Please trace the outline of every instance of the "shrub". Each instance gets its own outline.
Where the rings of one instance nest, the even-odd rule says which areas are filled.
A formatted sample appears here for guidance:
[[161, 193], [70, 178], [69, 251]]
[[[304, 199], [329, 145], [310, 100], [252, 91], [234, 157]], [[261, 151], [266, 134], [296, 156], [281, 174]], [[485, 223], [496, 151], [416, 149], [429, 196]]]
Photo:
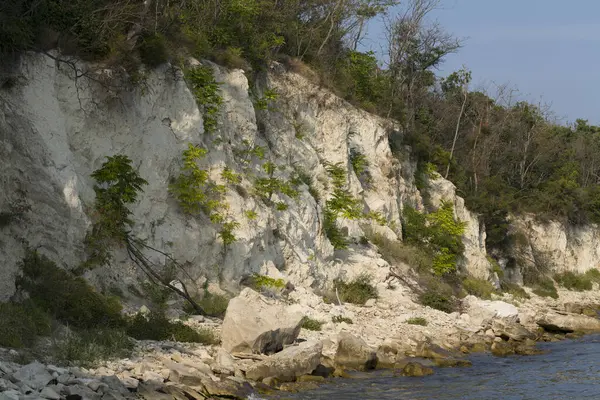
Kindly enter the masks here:
[[378, 297], [377, 289], [372, 285], [370, 276], [366, 274], [362, 274], [357, 277], [348, 283], [338, 279], [334, 280], [334, 287], [338, 292], [341, 301], [360, 305], [364, 305], [368, 299], [374, 299]]
[[367, 168], [369, 167], [369, 162], [365, 155], [357, 150], [352, 149], [350, 153], [350, 161], [354, 171], [359, 178], [363, 173], [367, 172]]
[[51, 354], [55, 360], [65, 364], [74, 364], [86, 367], [93, 366], [99, 362], [119, 358], [124, 358], [130, 355], [134, 345], [130, 338], [123, 330], [115, 329], [93, 329], [76, 332], [71, 331], [63, 338], [54, 340], [51, 350]]
[[368, 240], [378, 247], [379, 252], [384, 260], [393, 265], [402, 262], [421, 272], [430, 271], [433, 261], [431, 256], [424, 248], [420, 248], [410, 244], [397, 240], [391, 240], [385, 236], [367, 229], [365, 233]]
[[82, 278], [74, 276], [70, 273], [57, 267], [52, 261], [34, 251], [28, 251], [21, 265], [23, 274], [17, 281], [18, 286], [28, 292], [31, 299], [38, 308], [51, 315], [61, 322], [80, 328], [107, 327], [117, 327], [122, 326], [121, 305], [117, 299], [112, 297], [106, 297], [97, 292]]
[[600, 270], [596, 269], [589, 269], [585, 274], [586, 277], [593, 282], [600, 283]]
[[219, 92], [220, 83], [215, 80], [212, 68], [208, 66], [196, 66], [185, 71], [185, 75], [189, 85], [198, 105], [202, 108], [204, 130], [207, 134], [215, 131], [217, 126], [217, 115], [223, 102], [223, 99]]
[[167, 62], [169, 57], [168, 54], [166, 40], [162, 35], [158, 34], [143, 35], [141, 42], [138, 47], [139, 54], [142, 62], [146, 65], [153, 68], [158, 66]]
[[427, 320], [425, 318], [421, 317], [411, 317], [413, 318], [409, 318], [406, 322], [408, 324], [414, 325], [427, 326], [428, 324]]
[[322, 325], [325, 323], [308, 317], [304, 317], [302, 324], [302, 328], [305, 329], [313, 331], [321, 331]]
[[477, 297], [484, 299], [491, 299], [491, 295], [496, 292], [494, 286], [489, 282], [485, 280], [479, 279], [472, 277], [468, 277], [462, 280], [462, 286], [466, 292]]
[[33, 345], [37, 336], [49, 335], [51, 328], [51, 322], [49, 317], [38, 309], [32, 302], [29, 301], [21, 304], [9, 303], [0, 303], [0, 346], [16, 348], [29, 347]]
[[454, 299], [450, 296], [445, 294], [439, 293], [430, 289], [426, 290], [426, 291], [419, 295], [419, 301], [422, 305], [430, 307], [447, 313], [451, 313], [455, 311], [456, 307]]
[[551, 278], [545, 277], [541, 277], [537, 279], [537, 283], [532, 286], [533, 293], [541, 297], [550, 297], [556, 299], [559, 297], [557, 290]]
[[335, 316], [333, 317], [332, 318], [332, 322], [335, 323], [341, 323], [343, 322], [349, 324], [353, 324], [353, 320], [351, 318], [340, 316]]
[[[224, 316], [228, 306], [230, 299], [222, 295], [217, 294], [213, 294], [205, 290], [204, 296], [200, 300], [196, 300], [196, 302], [204, 311], [207, 315], [220, 318]], [[194, 314], [197, 311], [189, 304], [185, 304], [184, 311], [190, 314]]]
[[244, 212], [248, 220], [252, 221], [257, 219], [258, 215], [255, 210], [247, 210]]
[[568, 290], [581, 291], [585, 291], [592, 290], [593, 284], [591, 279], [587, 275], [583, 274], [579, 274], [568, 271], [567, 272], [556, 274], [554, 276], [554, 280], [561, 286], [562, 286]]
[[501, 290], [506, 293], [510, 294], [516, 299], [530, 299], [530, 296], [522, 287], [517, 284], [505, 281], [501, 281]]
[[165, 316], [159, 313], [152, 313], [147, 317], [139, 313], [129, 319], [127, 325], [127, 334], [132, 337], [139, 340], [170, 340], [182, 342], [192, 342], [206, 344], [217, 344], [218, 341], [213, 332], [207, 329], [197, 330], [190, 327], [179, 321], [173, 322], [169, 321]]

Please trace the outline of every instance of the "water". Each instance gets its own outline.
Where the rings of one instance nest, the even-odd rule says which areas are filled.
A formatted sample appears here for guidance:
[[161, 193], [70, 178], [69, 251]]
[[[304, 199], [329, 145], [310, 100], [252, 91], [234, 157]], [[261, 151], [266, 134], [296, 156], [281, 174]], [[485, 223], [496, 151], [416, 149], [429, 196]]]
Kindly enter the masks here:
[[335, 400], [339, 399], [376, 400], [384, 399], [405, 400], [445, 400], [449, 399], [474, 400], [560, 400], [600, 399], [600, 334], [575, 340], [540, 344], [539, 348], [550, 351], [546, 354], [535, 356], [513, 356], [505, 358], [498, 358], [484, 354], [470, 356], [473, 366], [469, 368], [452, 368], [436, 369], [434, 375], [422, 378], [395, 377], [388, 371], [375, 372], [370, 374], [362, 374], [356, 379], [336, 379], [314, 390], [293, 394], [282, 394], [276, 398], [283, 399]]

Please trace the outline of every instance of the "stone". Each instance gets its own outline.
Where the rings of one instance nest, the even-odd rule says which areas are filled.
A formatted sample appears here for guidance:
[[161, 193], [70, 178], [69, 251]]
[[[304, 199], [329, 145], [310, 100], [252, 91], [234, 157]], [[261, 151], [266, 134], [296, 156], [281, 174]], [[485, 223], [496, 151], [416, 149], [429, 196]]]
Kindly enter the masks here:
[[222, 346], [228, 353], [241, 352], [272, 354], [282, 350], [284, 346], [292, 343], [299, 335], [304, 315], [297, 307], [289, 306], [267, 298], [249, 288], [245, 288], [240, 294], [229, 302], [221, 330]]
[[12, 389], [0, 393], [0, 400], [19, 400], [20, 396], [20, 393], [16, 390]]
[[345, 368], [343, 369], [366, 370], [376, 369], [378, 361], [376, 352], [370, 347], [363, 340], [345, 332], [341, 332], [338, 336], [338, 344], [334, 360], [336, 365]]
[[48, 384], [53, 378], [51, 374], [47, 371], [45, 366], [37, 361], [32, 363], [24, 366], [19, 369], [12, 374], [13, 379], [17, 381], [17, 382], [21, 382], [32, 388], [36, 390], [40, 390]]
[[125, 396], [129, 395], [129, 391], [117, 376], [113, 375], [109, 376], [104, 376], [101, 378], [101, 382], [106, 383], [104, 384], [108, 385], [109, 389], [122, 395]]
[[51, 373], [56, 373], [59, 375], [69, 374], [68, 373], [68, 369], [59, 367], [50, 364], [46, 366], [46, 369]]
[[259, 381], [268, 377], [274, 377], [281, 381], [292, 381], [300, 376], [312, 373], [320, 363], [321, 358], [322, 346], [321, 342], [307, 341], [294, 346], [289, 346], [282, 351], [271, 356], [262, 361], [254, 364], [246, 370], [246, 377], [252, 380]]
[[95, 392], [86, 386], [82, 385], [74, 385], [65, 387], [65, 392], [67, 395], [67, 400], [72, 395], [74, 399], [78, 395], [81, 400], [99, 400], [102, 398], [101, 394]]
[[494, 320], [492, 323], [492, 329], [495, 335], [501, 337], [505, 340], [511, 339], [517, 341], [522, 341], [527, 339], [531, 339], [535, 338], [535, 334], [526, 329], [525, 327], [518, 323], [512, 322], [508, 322], [504, 320]]
[[457, 358], [451, 357], [452, 358], [434, 359], [434, 361], [435, 365], [439, 367], [468, 367], [472, 366], [472, 362], [468, 360], [464, 359]]
[[210, 395], [219, 398], [223, 398], [246, 399], [251, 397], [254, 393], [253, 387], [247, 382], [238, 382], [231, 379], [224, 379], [220, 381], [214, 381], [209, 379], [204, 382], [204, 390]]
[[432, 375], [434, 372], [432, 368], [426, 367], [421, 364], [417, 362], [408, 362], [402, 369], [400, 373], [402, 376], [415, 377], [421, 377], [425, 376]]
[[364, 306], [367, 307], [374, 307], [376, 303], [376, 299], [369, 299], [365, 302]]
[[176, 363], [172, 363], [168, 366], [170, 370], [169, 380], [173, 382], [178, 383], [189, 386], [194, 386], [201, 385], [206, 375], [195, 369], [191, 367]]
[[53, 400], [58, 400], [60, 399], [60, 395], [55, 391], [52, 388], [46, 387], [41, 390], [40, 395], [42, 397], [46, 399]]
[[496, 318], [500, 318], [508, 321], [517, 322], [519, 313], [517, 307], [509, 303], [498, 301], [482, 300], [472, 295], [468, 295], [462, 300], [462, 304], [468, 315], [471, 322], [477, 325], [481, 325], [485, 322]]
[[213, 366], [213, 370], [217, 373], [228, 375], [233, 375], [235, 371], [235, 360], [224, 348], [219, 348], [215, 357], [215, 363]]
[[548, 312], [537, 317], [536, 323], [545, 330], [554, 333], [568, 333], [578, 331], [591, 333], [592, 332], [600, 332], [600, 320], [581, 314], [576, 314], [553, 312]]
[[159, 373], [152, 371], [145, 371], [142, 375], [142, 381], [147, 382], [151, 381], [161, 383], [164, 381], [163, 376]]
[[504, 357], [510, 355], [515, 354], [515, 350], [513, 345], [511, 343], [504, 341], [500, 341], [498, 342], [494, 342], [491, 347], [491, 353], [496, 356], [500, 357]]

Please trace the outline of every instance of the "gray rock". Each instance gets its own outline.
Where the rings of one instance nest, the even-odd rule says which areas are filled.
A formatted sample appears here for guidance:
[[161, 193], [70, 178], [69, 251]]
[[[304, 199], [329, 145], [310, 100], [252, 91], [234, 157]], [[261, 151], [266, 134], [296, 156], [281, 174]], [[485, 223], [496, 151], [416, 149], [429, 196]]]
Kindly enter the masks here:
[[53, 378], [51, 374], [47, 371], [45, 366], [39, 362], [35, 362], [22, 367], [12, 374], [13, 379], [16, 381], [21, 382], [32, 388], [32, 389], [39, 390], [48, 384]]
[[20, 393], [16, 390], [12, 389], [0, 393], [0, 400], [19, 400], [19, 397]]
[[366, 344], [363, 340], [345, 332], [341, 332], [338, 337], [338, 345], [334, 360], [336, 365], [347, 369], [364, 370], [368, 370], [376, 368], [378, 361], [376, 353], [373, 349]]
[[60, 395], [55, 391], [49, 387], [44, 387], [40, 393], [40, 396], [46, 399], [53, 400], [58, 400], [60, 399]]
[[288, 306], [273, 299], [268, 299], [249, 288], [245, 288], [240, 294], [229, 302], [222, 328], [222, 347], [230, 353], [239, 352], [271, 354], [282, 350], [285, 345], [293, 343], [300, 333], [302, 321], [304, 316], [297, 305]]
[[120, 394], [125, 396], [129, 395], [129, 391], [119, 379], [114, 375], [110, 375], [112, 376], [105, 376], [101, 378], [102, 382], [108, 385], [109, 389]]
[[202, 385], [203, 378], [207, 376], [195, 369], [181, 364], [173, 363], [169, 363], [168, 367], [170, 368], [169, 380], [173, 382], [178, 383], [189, 386], [197, 386]]
[[73, 385], [65, 387], [65, 394], [72, 396], [81, 396], [82, 400], [100, 400], [102, 397], [102, 395], [95, 392], [86, 386], [82, 385]]
[[219, 348], [216, 355], [215, 359], [215, 363], [213, 366], [213, 370], [218, 373], [228, 375], [233, 375], [235, 371], [235, 360], [227, 351], [222, 348]]
[[323, 347], [320, 342], [303, 342], [296, 346], [291, 346], [278, 353], [271, 356], [260, 362], [253, 364], [246, 372], [246, 378], [258, 381], [268, 377], [274, 377], [282, 381], [292, 381], [300, 376], [312, 373], [320, 363], [321, 355]]
[[580, 314], [576, 314], [553, 312], [549, 312], [537, 317], [536, 324], [548, 331], [560, 333], [581, 332], [600, 332], [600, 320], [595, 318]]

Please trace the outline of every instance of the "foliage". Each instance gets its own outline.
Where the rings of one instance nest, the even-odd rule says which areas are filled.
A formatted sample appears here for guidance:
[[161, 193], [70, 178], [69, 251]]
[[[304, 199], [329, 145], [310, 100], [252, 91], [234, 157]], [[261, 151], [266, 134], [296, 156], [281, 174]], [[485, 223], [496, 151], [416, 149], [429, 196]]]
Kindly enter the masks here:
[[257, 110], [270, 110], [272, 103], [276, 101], [278, 97], [278, 93], [272, 89], [266, 89], [264, 92], [262, 97], [255, 98], [254, 104]]
[[579, 274], [569, 271], [565, 272], [556, 274], [553, 277], [557, 284], [563, 287], [568, 290], [581, 291], [587, 291], [592, 290], [593, 286], [592, 280], [585, 274]]
[[491, 283], [486, 280], [479, 279], [472, 277], [468, 277], [462, 280], [462, 286], [466, 292], [477, 297], [484, 299], [491, 299], [491, 295], [496, 292], [495, 288]]
[[600, 283], [600, 270], [594, 268], [587, 271], [586, 270], [585, 276], [590, 280], [593, 282]]
[[407, 242], [417, 246], [423, 246], [433, 252], [432, 271], [438, 275], [442, 275], [456, 272], [456, 264], [458, 259], [462, 254], [464, 250], [464, 246], [462, 242], [462, 234], [464, 233], [465, 223], [460, 221], [456, 221], [454, 217], [453, 205], [449, 202], [444, 201], [436, 211], [426, 214], [420, 213], [411, 207], [405, 206], [403, 212], [403, 234]]
[[148, 184], [131, 165], [132, 161], [127, 156], [121, 155], [116, 155], [107, 159], [100, 168], [94, 171], [91, 176], [97, 181], [94, 187], [96, 196], [95, 207], [97, 215], [91, 230], [85, 240], [88, 253], [88, 265], [107, 263], [109, 256], [109, 250], [112, 245], [124, 243], [133, 223], [128, 205], [135, 203], [143, 186]]
[[415, 246], [398, 240], [391, 240], [384, 235], [367, 230], [365, 233], [368, 240], [372, 243], [377, 246], [382, 258], [392, 265], [395, 265], [401, 262], [406, 264], [420, 272], [430, 271], [432, 266], [433, 260], [431, 255], [424, 248]]
[[253, 274], [250, 280], [250, 284], [249, 286], [258, 291], [263, 291], [261, 290], [267, 288], [276, 289], [283, 289], [285, 286], [285, 281], [282, 279], [276, 279], [263, 275], [257, 274]]
[[366, 171], [369, 166], [368, 160], [365, 155], [357, 150], [353, 149], [350, 153], [350, 161], [353, 169], [357, 176], [361, 176]]
[[332, 317], [332, 322], [335, 323], [341, 323], [343, 322], [349, 324], [353, 324], [353, 320], [351, 318], [340, 316], [342, 315], [340, 315]]
[[245, 214], [248, 220], [253, 221], [257, 219], [258, 215], [255, 210], [247, 210], [246, 209]]
[[142, 37], [138, 49], [141, 60], [144, 64], [150, 67], [156, 67], [167, 62], [169, 58], [166, 40], [164, 36], [158, 33], [147, 34]]
[[20, 304], [14, 303], [0, 303], [0, 319], [2, 322], [0, 325], [0, 346], [14, 348], [31, 347], [35, 342], [37, 336], [46, 336], [50, 334], [51, 328], [51, 322], [49, 317], [31, 302], [28, 301]]
[[[289, 181], [283, 179], [275, 176], [275, 172], [279, 169], [273, 162], [265, 162], [262, 166], [263, 171], [268, 175], [265, 177], [257, 177], [254, 182], [254, 187], [256, 194], [260, 196], [265, 202], [270, 203], [274, 194], [282, 194], [294, 199], [298, 197], [299, 193], [296, 187], [296, 183], [293, 179]], [[276, 209], [279, 211], [283, 211], [287, 210], [288, 206], [285, 202], [276, 202]]]
[[210, 66], [197, 66], [186, 70], [185, 75], [192, 92], [198, 104], [203, 109], [203, 121], [205, 133], [211, 133], [215, 131], [217, 126], [217, 116], [219, 109], [223, 102], [223, 99], [219, 92], [220, 83], [215, 80], [213, 70]]
[[323, 229], [326, 235], [330, 242], [336, 250], [345, 249], [348, 247], [348, 241], [346, 236], [338, 226], [336, 222], [337, 218], [334, 212], [328, 209], [324, 209]]
[[419, 295], [419, 301], [422, 305], [430, 307], [447, 313], [451, 313], [455, 311], [456, 307], [455, 302], [449, 295], [443, 294], [430, 289], [426, 290], [426, 291]]
[[[228, 297], [222, 295], [210, 293], [205, 287], [204, 293], [201, 299], [195, 299], [196, 303], [200, 306], [206, 315], [220, 318], [224, 317], [226, 310], [230, 300]], [[189, 304], [184, 305], [184, 311], [191, 315], [197, 314], [196, 310]]]
[[[226, 187], [217, 184], [210, 179], [208, 172], [200, 167], [197, 163], [207, 154], [207, 150], [188, 143], [188, 147], [183, 153], [183, 163], [182, 172], [169, 187], [170, 192], [176, 197], [182, 210], [190, 215], [206, 214], [213, 223], [222, 225], [218, 234], [226, 247], [237, 240], [233, 232], [239, 225], [235, 220], [228, 219], [225, 213], [229, 207], [224, 198]], [[232, 171], [224, 172], [227, 179], [235, 180], [237, 176]]]
[[231, 168], [227, 167], [225, 167], [222, 172], [221, 175], [224, 180], [229, 184], [237, 184], [241, 183], [242, 179], [240, 175], [234, 172]]
[[428, 324], [427, 320], [425, 318], [421, 317], [411, 317], [405, 322], [408, 324], [414, 325], [427, 326]]
[[124, 331], [119, 329], [106, 329], [98, 328], [75, 332], [71, 331], [63, 338], [53, 340], [53, 344], [51, 350], [52, 357], [56, 360], [68, 365], [73, 364], [85, 367], [95, 366], [102, 361], [127, 357], [131, 354], [134, 344]]
[[206, 344], [217, 344], [218, 340], [212, 331], [205, 329], [196, 330], [186, 325], [179, 321], [171, 322], [163, 315], [159, 313], [152, 313], [147, 317], [139, 313], [130, 318], [127, 324], [127, 334], [132, 337], [139, 340], [172, 340], [180, 342], [190, 342]]
[[518, 284], [506, 281], [501, 281], [501, 289], [502, 291], [511, 295], [516, 299], [530, 299], [530, 295], [520, 286]]
[[541, 297], [550, 297], [556, 299], [559, 297], [558, 293], [553, 281], [547, 277], [541, 277], [532, 287], [533, 293]]
[[361, 274], [349, 282], [338, 279], [334, 280], [334, 287], [337, 291], [341, 301], [360, 305], [364, 305], [368, 299], [376, 299], [378, 296], [377, 290], [371, 283], [371, 277], [366, 274]]
[[325, 323], [308, 317], [304, 317], [303, 321], [302, 322], [302, 328], [305, 329], [313, 331], [321, 331], [322, 325]]
[[124, 323], [121, 314], [121, 305], [117, 299], [104, 296], [94, 290], [83, 278], [74, 276], [70, 273], [60, 268], [45, 256], [33, 251], [28, 251], [21, 264], [23, 276], [17, 279], [17, 286], [28, 293], [33, 303], [41, 310], [47, 313], [61, 322], [78, 328], [111, 327], [120, 327]]

